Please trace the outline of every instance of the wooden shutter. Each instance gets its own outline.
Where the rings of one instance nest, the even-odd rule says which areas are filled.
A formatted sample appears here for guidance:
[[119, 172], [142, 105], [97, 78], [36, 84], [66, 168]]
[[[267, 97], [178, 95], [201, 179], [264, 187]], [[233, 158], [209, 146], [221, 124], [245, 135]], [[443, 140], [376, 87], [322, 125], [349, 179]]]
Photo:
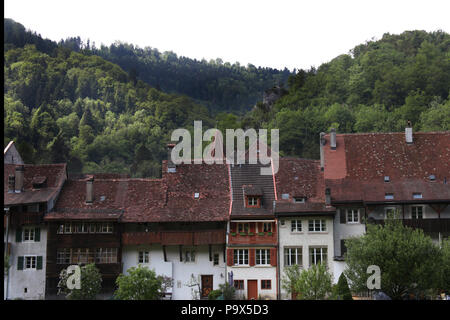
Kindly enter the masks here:
[[347, 249], [345, 245], [345, 239], [341, 239], [341, 256], [343, 257], [344, 255], [347, 251]]
[[233, 249], [227, 249], [227, 264], [228, 266], [232, 266], [233, 264]]
[[344, 209], [339, 209], [340, 218], [340, 222], [341, 224], [345, 224], [346, 222], [346, 210]]
[[250, 266], [254, 266], [255, 264], [255, 249], [253, 248], [251, 249], [249, 249], [249, 264]]
[[19, 226], [16, 230], [16, 242], [22, 242], [22, 230]]
[[40, 228], [35, 228], [35, 236], [34, 240], [35, 242], [39, 242], [40, 240]]
[[277, 249], [275, 248], [271, 248], [270, 251], [270, 263], [272, 266], [276, 266], [277, 264]]
[[230, 225], [230, 232], [233, 233], [237, 232], [237, 228], [235, 227], [237, 227], [237, 223], [231, 222]]
[[37, 260], [36, 267], [37, 270], [41, 270], [43, 266], [43, 257], [41, 256], [37, 256]]
[[18, 259], [17, 266], [17, 270], [23, 270], [24, 266], [24, 258], [23, 256], [19, 256]]

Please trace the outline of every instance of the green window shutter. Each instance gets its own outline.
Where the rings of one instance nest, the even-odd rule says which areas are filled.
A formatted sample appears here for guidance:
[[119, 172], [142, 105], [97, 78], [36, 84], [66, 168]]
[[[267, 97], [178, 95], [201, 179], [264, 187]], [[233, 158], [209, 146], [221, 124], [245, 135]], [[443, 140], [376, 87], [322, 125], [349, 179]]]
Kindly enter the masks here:
[[20, 227], [16, 229], [16, 242], [22, 242], [22, 230]]
[[37, 261], [36, 268], [37, 270], [41, 270], [43, 265], [43, 257], [41, 256], [37, 256]]
[[20, 256], [18, 257], [17, 270], [23, 270], [24, 264], [24, 257], [22, 256]]
[[35, 228], [35, 236], [34, 240], [35, 242], [39, 242], [40, 240], [40, 228]]

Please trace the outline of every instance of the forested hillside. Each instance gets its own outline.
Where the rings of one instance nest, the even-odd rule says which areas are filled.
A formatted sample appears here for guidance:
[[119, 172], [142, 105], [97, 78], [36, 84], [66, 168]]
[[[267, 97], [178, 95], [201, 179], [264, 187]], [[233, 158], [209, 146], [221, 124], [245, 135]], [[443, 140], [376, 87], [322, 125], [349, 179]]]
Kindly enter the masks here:
[[407, 31], [399, 35], [385, 34], [382, 39], [359, 45], [352, 49], [349, 54], [339, 56], [328, 63], [322, 64], [318, 69], [302, 70], [288, 80], [288, 92], [270, 108], [261, 103], [241, 121], [231, 116], [224, 117], [219, 126], [225, 124], [249, 127], [280, 128], [280, 147], [282, 154], [310, 158], [318, 158], [318, 145], [319, 133], [334, 127], [341, 133], [364, 132], [380, 132], [403, 131], [409, 119], [412, 123], [414, 130], [427, 131], [450, 130], [450, 35], [444, 32]]
[[[5, 19], [4, 62], [4, 145], [14, 138], [25, 161], [29, 163], [68, 162], [70, 172], [121, 172], [140, 177], [160, 175], [160, 161], [166, 157], [165, 145], [172, 130], [179, 127], [192, 128], [194, 120], [203, 120], [204, 128], [216, 126], [220, 129], [233, 128], [279, 128], [281, 154], [317, 159], [319, 133], [334, 127], [339, 133], [403, 131], [408, 120], [412, 122], [415, 131], [431, 131], [450, 130], [450, 35], [444, 32], [407, 31], [399, 35], [385, 34], [382, 39], [355, 46], [348, 54], [339, 56], [315, 69], [301, 70], [289, 78], [284, 89], [277, 90], [282, 96], [272, 104], [258, 102], [254, 108], [245, 114], [240, 113], [260, 99], [262, 92], [282, 80], [288, 73], [274, 70], [223, 64], [219, 61], [209, 63], [176, 56], [171, 53], [160, 53], [155, 49], [140, 49], [127, 44], [116, 44], [96, 49], [77, 38], [68, 39], [58, 44], [29, 31], [14, 21]], [[181, 92], [194, 96], [198, 100], [183, 95], [164, 93], [158, 89]], [[118, 63], [113, 63], [93, 53], [99, 54]], [[218, 112], [232, 108], [233, 113]]]
[[[165, 142], [169, 141], [172, 130], [182, 127], [191, 129], [194, 120], [203, 120], [204, 127], [212, 127], [214, 123], [205, 107], [194, 103], [189, 97], [164, 93], [153, 88], [141, 81], [135, 81], [118, 66], [97, 56], [78, 53], [43, 40], [37, 36], [28, 35], [21, 44], [5, 43], [4, 60], [4, 145], [12, 138], [16, 141], [22, 156], [27, 163], [55, 163], [68, 161], [70, 172], [123, 172], [138, 176], [159, 176], [161, 159], [166, 158]], [[5, 34], [5, 41], [12, 39]], [[24, 44], [32, 40], [32, 45]], [[19, 37], [13, 37], [16, 41]]]
[[143, 80], [152, 86], [165, 92], [184, 94], [193, 98], [203, 105], [207, 106], [214, 115], [221, 111], [238, 113], [242, 114], [250, 110], [257, 101], [261, 100], [263, 91], [275, 85], [284, 84], [292, 73], [286, 68], [282, 71], [276, 69], [256, 67], [253, 65], [241, 66], [237, 63], [224, 62], [219, 58], [209, 61], [192, 59], [180, 56], [172, 52], [160, 52], [155, 48], [142, 48], [126, 43], [116, 42], [108, 47], [92, 48], [90, 44], [82, 44], [80, 38], [69, 38], [59, 43], [76, 51], [80, 50], [89, 51], [119, 65], [133, 77]]

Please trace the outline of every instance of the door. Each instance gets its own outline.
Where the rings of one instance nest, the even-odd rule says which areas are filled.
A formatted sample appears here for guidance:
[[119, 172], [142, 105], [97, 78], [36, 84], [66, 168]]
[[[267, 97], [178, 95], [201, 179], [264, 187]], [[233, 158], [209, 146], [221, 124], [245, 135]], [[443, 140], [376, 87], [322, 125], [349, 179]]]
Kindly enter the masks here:
[[207, 298], [209, 294], [213, 289], [213, 275], [202, 275], [201, 278], [201, 297], [203, 298]]
[[248, 295], [248, 300], [256, 300], [258, 297], [258, 291], [257, 280], [248, 280], [247, 283], [248, 292], [247, 297]]

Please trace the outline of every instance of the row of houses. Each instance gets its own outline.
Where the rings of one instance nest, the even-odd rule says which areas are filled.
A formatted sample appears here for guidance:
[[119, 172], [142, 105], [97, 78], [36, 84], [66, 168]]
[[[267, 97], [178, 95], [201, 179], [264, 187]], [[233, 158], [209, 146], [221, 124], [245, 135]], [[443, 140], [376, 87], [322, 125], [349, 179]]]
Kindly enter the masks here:
[[207, 298], [208, 293], [228, 281], [234, 285], [238, 297], [244, 299], [291, 299], [281, 285], [285, 267], [295, 264], [305, 268], [318, 263], [326, 263], [336, 283], [345, 266], [345, 239], [366, 233], [366, 223], [381, 223], [391, 211], [397, 210], [405, 225], [422, 229], [438, 243], [450, 235], [450, 189], [447, 181], [450, 177], [450, 132], [413, 133], [410, 127], [403, 133], [338, 134], [333, 129], [329, 134], [321, 133], [319, 138], [320, 160], [280, 158], [278, 172], [272, 175], [260, 175], [261, 164], [186, 164], [176, 165], [169, 160], [162, 161], [162, 179], [139, 179], [117, 174], [68, 175], [66, 164], [24, 165], [12, 142], [4, 151], [4, 208], [5, 226], [4, 249], [9, 255], [10, 268], [4, 279], [5, 298], [40, 299], [55, 297], [60, 271], [72, 264], [95, 263], [101, 272], [104, 292], [113, 292], [117, 275], [140, 263], [173, 280], [173, 286], [166, 293], [167, 299], [184, 299]]

